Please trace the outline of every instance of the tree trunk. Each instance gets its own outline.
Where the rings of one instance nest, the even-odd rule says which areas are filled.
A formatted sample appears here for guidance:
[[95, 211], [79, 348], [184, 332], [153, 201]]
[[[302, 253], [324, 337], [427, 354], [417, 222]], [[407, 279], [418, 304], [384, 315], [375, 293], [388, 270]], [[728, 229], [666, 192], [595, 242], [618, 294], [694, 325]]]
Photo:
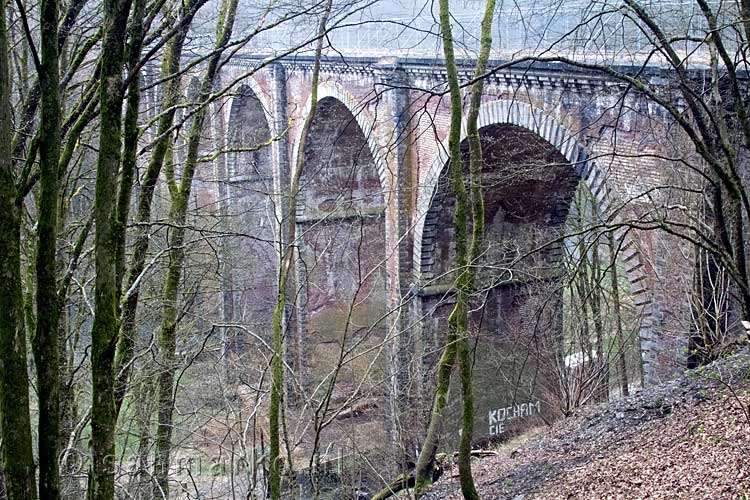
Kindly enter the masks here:
[[[14, 158], [22, 157], [29, 138], [34, 137], [33, 130], [35, 113], [40, 102], [41, 94], [41, 84], [39, 74], [30, 87], [28, 93], [24, 96], [20, 117], [20, 125], [17, 129], [12, 144], [12, 152]], [[57, 52], [61, 51], [65, 45], [71, 30], [71, 29], [88, 0], [75, 0], [69, 3], [64, 17], [57, 30]]]
[[58, 335], [59, 331], [60, 303], [57, 284], [57, 243], [58, 221], [60, 140], [60, 117], [58, 33], [58, 0], [41, 0], [41, 65], [38, 69], [41, 94], [41, 111], [39, 133], [40, 174], [41, 192], [38, 202], [38, 244], [36, 254], [36, 329], [32, 344], [37, 374], [37, 384], [39, 403], [38, 438], [39, 472], [39, 494], [41, 498], [53, 500], [60, 498], [59, 454], [60, 432], [60, 368]]
[[[115, 402], [118, 415], [124, 398], [131, 370], [131, 366], [137, 333], [135, 323], [139, 294], [141, 276], [145, 269], [150, 237], [150, 231], [148, 227], [151, 218], [152, 202], [156, 186], [172, 137], [169, 132], [173, 125], [176, 107], [181, 93], [181, 79], [178, 75], [183, 47], [190, 23], [185, 21], [185, 27], [181, 30], [167, 43], [162, 64], [162, 77], [168, 80], [164, 83], [161, 107], [162, 113], [158, 121], [157, 134], [158, 139], [153, 149], [142, 183], [135, 216], [136, 224], [132, 255], [130, 260], [125, 290], [128, 294], [125, 298], [122, 308], [115, 363], [116, 371]], [[197, 0], [189, 0], [182, 15], [192, 18]]]
[[[281, 481], [282, 467], [280, 455], [280, 425], [281, 409], [284, 386], [283, 371], [283, 340], [288, 280], [295, 260], [297, 195], [304, 164], [304, 155], [300, 154], [291, 177], [288, 214], [286, 246], [283, 251], [279, 265], [277, 298], [273, 319], [273, 339], [272, 343], [273, 353], [271, 369], [272, 374], [269, 413], [269, 461], [268, 482], [272, 500], [281, 500]], [[317, 40], [312, 75], [310, 106], [310, 111], [303, 124], [300, 142], [300, 151], [304, 147], [310, 126], [316, 116], [320, 62], [327, 22], [332, 8], [332, 0], [327, 1], [317, 29]]]
[[[135, 386], [133, 390], [133, 403], [135, 424], [137, 429], [138, 445], [133, 459], [134, 463], [133, 473], [128, 480], [127, 489], [134, 500], [146, 500], [152, 498], [152, 488], [148, 463], [151, 440], [151, 424], [154, 406], [154, 382], [152, 378], [146, 375]], [[149, 362], [148, 369], [153, 366]]]
[[[199, 149], [204, 122], [209, 107], [203, 104], [194, 114], [188, 138], [188, 149], [180, 184], [172, 193], [172, 202], [170, 207], [169, 220], [172, 227], [169, 240], [169, 264], [163, 290], [163, 303], [162, 322], [158, 338], [160, 371], [157, 384], [157, 425], [154, 456], [154, 498], [169, 498], [169, 472], [173, 423], [175, 359], [178, 293], [185, 255], [184, 241], [186, 232], [185, 225], [192, 183], [198, 162]], [[238, 0], [223, 0], [217, 23], [217, 33], [216, 50], [209, 60], [207, 69], [202, 84], [198, 103], [207, 102], [214, 87], [223, 50], [230, 39], [235, 18]]]
[[[483, 89], [483, 80], [479, 79], [472, 87], [472, 95], [467, 126], [470, 149], [470, 194], [466, 188], [461, 160], [460, 141], [462, 114], [461, 94], [454, 52], [448, 0], [440, 0], [440, 21], [451, 102], [451, 116], [449, 138], [451, 181], [456, 198], [455, 215], [456, 259], [456, 303], [450, 315], [447, 342], [439, 362], [436, 392], [425, 441], [419, 455], [415, 473], [415, 493], [418, 497], [432, 481], [435, 458], [439, 440], [438, 431], [447, 399], [451, 375], [457, 355], [461, 372], [461, 384], [463, 400], [462, 425], [458, 462], [461, 487], [465, 500], [479, 499], [471, 472], [471, 447], [473, 436], [473, 384], [471, 350], [469, 341], [468, 314], [468, 305], [474, 285], [474, 273], [472, 265], [481, 252], [484, 228], [484, 208], [481, 184], [482, 152], [477, 122]], [[495, 5], [494, 0], [488, 0], [482, 23], [481, 47], [474, 77], [484, 75], [491, 45], [491, 23]], [[467, 212], [470, 208], [472, 214], [473, 232], [470, 244], [468, 238]]]
[[[125, 268], [126, 226], [130, 208], [133, 181], [136, 169], [137, 157], [137, 148], [139, 135], [138, 120], [140, 109], [140, 79], [136, 77], [130, 81], [128, 88], [127, 105], [123, 128], [123, 144], [122, 167], [115, 218], [115, 267], [118, 313], [119, 313], [121, 289]], [[128, 40], [128, 69], [132, 72], [139, 63], [144, 34], [143, 22], [146, 5], [146, 0], [135, 0], [133, 4], [133, 12], [129, 29]]]
[[124, 61], [124, 41], [130, 7], [130, 0], [104, 0], [104, 31], [100, 69], [100, 107], [99, 156], [97, 166], [94, 212], [96, 224], [95, 249], [95, 296], [91, 359], [93, 397], [91, 427], [92, 471], [90, 494], [92, 500], [114, 500], [115, 431], [116, 421], [113, 365], [118, 327], [116, 277], [116, 256], [113, 244], [116, 239], [114, 219], [115, 211], [115, 200], [111, 193], [117, 193], [117, 177], [120, 166], [122, 97], [122, 72]]
[[[475, 262], [482, 252], [485, 220], [482, 181], [483, 156], [478, 126], [478, 119], [484, 83], [481, 78], [472, 85], [470, 107], [467, 122], [467, 136], [469, 143], [470, 196], [472, 217], [472, 236], [467, 263], [468, 267], [461, 271], [466, 277], [464, 304], [456, 303], [456, 307], [461, 306], [457, 348], [460, 371], [463, 400], [462, 423], [458, 462], [462, 493], [466, 500], [478, 500], [479, 496], [474, 484], [471, 468], [471, 453], [473, 437], [474, 412], [473, 381], [472, 369], [473, 363], [469, 338], [468, 302], [475, 288]], [[481, 27], [480, 52], [474, 74], [475, 78], [480, 77], [485, 73], [492, 42], [492, 20], [495, 8], [495, 0], [487, 0]]]
[[451, 374], [455, 363], [456, 355], [456, 343], [449, 338], [447, 343], [443, 350], [438, 366], [436, 389], [428, 426], [423, 444], [417, 462], [415, 474], [415, 496], [418, 498], [428, 486], [432, 483], [436, 457], [439, 441], [439, 428], [442, 421], [443, 411], [446, 406]]
[[11, 137], [13, 126], [10, 97], [11, 93], [10, 69], [8, 59], [9, 47], [6, 23], [5, 2], [0, 7], [0, 215], [0, 279], [4, 285], [0, 289], [0, 388], [0, 433], [2, 440], [3, 472], [8, 500], [33, 500], [37, 498], [29, 409], [29, 384], [27, 371], [26, 340], [24, 321], [24, 306], [21, 275], [20, 235], [21, 225], [21, 201], [18, 197], [11, 153]]

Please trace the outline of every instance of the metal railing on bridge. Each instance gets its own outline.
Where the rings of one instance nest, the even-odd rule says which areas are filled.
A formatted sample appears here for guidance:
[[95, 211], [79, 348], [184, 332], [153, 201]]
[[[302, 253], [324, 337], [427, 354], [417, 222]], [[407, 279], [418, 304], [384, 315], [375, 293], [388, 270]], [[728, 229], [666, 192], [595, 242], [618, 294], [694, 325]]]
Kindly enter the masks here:
[[[506, 60], [535, 55], [558, 55], [580, 61], [605, 62], [616, 64], [639, 63], [648, 57], [657, 65], [660, 57], [653, 57], [654, 41], [632, 20], [633, 14], [624, 8], [622, 2], [611, 0], [540, 0], [536, 2], [503, 2], [496, 12], [493, 24], [493, 58]], [[442, 54], [437, 16], [428, 3], [425, 9], [413, 14], [402, 11], [389, 11], [386, 7], [397, 2], [382, 2], [383, 9], [352, 15], [340, 14], [327, 37], [327, 53], [349, 56], [436, 57]], [[694, 61], [701, 62], [708, 59], [706, 39], [708, 31], [705, 19], [694, 0], [656, 0], [643, 3], [667, 36], [682, 39], [675, 47]], [[481, 16], [484, 2], [480, 0], [452, 0], [454, 38], [459, 55], [471, 59], [478, 51]], [[314, 29], [311, 19], [292, 23], [284, 23], [255, 37], [245, 49], [245, 53], [270, 54], [285, 50], [293, 44], [303, 44]], [[731, 14], [725, 1], [719, 9], [720, 17]], [[720, 2], [711, 2], [718, 10]]]

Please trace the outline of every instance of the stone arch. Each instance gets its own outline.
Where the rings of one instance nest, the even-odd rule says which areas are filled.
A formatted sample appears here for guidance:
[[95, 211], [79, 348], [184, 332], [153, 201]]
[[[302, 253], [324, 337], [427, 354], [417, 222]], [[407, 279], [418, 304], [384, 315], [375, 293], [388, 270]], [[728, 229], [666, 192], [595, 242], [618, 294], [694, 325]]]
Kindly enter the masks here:
[[269, 173], [273, 171], [270, 157], [271, 151], [270, 145], [258, 148], [257, 151], [232, 151], [232, 149], [255, 148], [271, 140], [273, 120], [264, 98], [261, 98], [260, 89], [256, 83], [252, 84], [239, 85], [228, 109], [228, 118], [227, 137], [225, 142], [230, 149], [230, 157], [228, 173], [230, 177], [239, 175], [240, 165], [232, 165], [246, 156], [268, 156], [267, 160], [263, 166]]
[[[294, 164], [300, 159], [304, 162], [297, 199], [297, 282], [300, 288], [296, 305], [298, 341], [297, 363], [316, 381], [328, 369], [330, 342], [345, 339], [348, 343], [360, 336], [362, 348], [382, 341], [384, 330], [381, 318], [385, 317], [387, 294], [385, 271], [386, 241], [386, 194], [383, 188], [383, 172], [377, 158], [377, 150], [372, 149], [372, 122], [363, 114], [358, 118], [351, 98], [346, 103], [336, 86], [325, 85], [321, 91], [315, 118], [311, 121], [303, 144], [298, 136], [294, 152]], [[343, 378], [357, 378], [355, 363]], [[363, 352], [363, 359], [376, 355]]]
[[[220, 192], [224, 199], [228, 228], [232, 233], [246, 236], [231, 236], [226, 243], [229, 256], [235, 263], [223, 286], [227, 301], [231, 303], [233, 320], [244, 325], [251, 331], [265, 331], [271, 322], [276, 299], [276, 252], [274, 242], [276, 231], [275, 218], [273, 157], [270, 144], [273, 132], [270, 108], [257, 83], [249, 79], [237, 87], [228, 105], [224, 144], [228, 148], [226, 153], [225, 174]], [[245, 352], [244, 331], [232, 330], [235, 341], [229, 344], [238, 352]]]
[[263, 115], [268, 126], [271, 128], [274, 122], [272, 98], [266, 90], [259, 84], [257, 80], [251, 77], [247, 77], [237, 86], [237, 90], [230, 100], [230, 105], [224, 108], [225, 119], [225, 123], [231, 124], [232, 109], [235, 101], [242, 98], [244, 94], [251, 94], [257, 99], [261, 106], [263, 111]]
[[[524, 102], [505, 100], [496, 100], [482, 104], [478, 120], [479, 130], [496, 125], [510, 125], [529, 131], [550, 144], [573, 168], [580, 181], [586, 184], [597, 201], [602, 213], [614, 204], [614, 194], [607, 185], [606, 176], [594, 160], [590, 158], [585, 148], [558, 119]], [[418, 195], [413, 253], [413, 269], [415, 282], [422, 285], [432, 277], [429, 270], [435, 260], [434, 249], [437, 221], [441, 200], [436, 199], [440, 196], [439, 184], [441, 175], [449, 160], [447, 149], [440, 146], [438, 155], [430, 166]], [[628, 232], [621, 231], [620, 259], [624, 263], [625, 273], [634, 294], [640, 298], [636, 302], [641, 309], [641, 324], [639, 333], [645, 372], [648, 379], [655, 345], [652, 291], [649, 287], [643, 259], [635, 241]], [[464, 117], [461, 134], [461, 141], [466, 140], [466, 122]]]
[[[375, 134], [376, 120], [366, 108], [364, 104], [360, 101], [340, 83], [331, 81], [319, 84], [318, 91], [318, 104], [327, 98], [335, 99], [344, 105], [350, 112], [365, 137], [375, 163], [384, 196], [390, 188], [386, 158]], [[291, 169], [296, 167], [300, 150], [303, 146], [302, 141], [302, 124], [309, 115], [312, 107], [311, 96], [306, 101], [303, 111], [301, 123], [296, 130], [293, 143]]]

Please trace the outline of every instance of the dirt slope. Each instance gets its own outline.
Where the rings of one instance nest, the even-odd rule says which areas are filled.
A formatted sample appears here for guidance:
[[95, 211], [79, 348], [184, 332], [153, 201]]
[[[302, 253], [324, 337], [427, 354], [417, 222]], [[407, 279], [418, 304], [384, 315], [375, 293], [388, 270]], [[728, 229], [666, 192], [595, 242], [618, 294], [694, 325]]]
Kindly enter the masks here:
[[[725, 499], [750, 500], [750, 349], [741, 352], [664, 385], [641, 391], [632, 397], [588, 408], [529, 439], [517, 448], [504, 446], [497, 456], [476, 461], [473, 467], [476, 483], [483, 500], [506, 499]], [[431, 500], [461, 498], [457, 475], [454, 470], [445, 474], [426, 497]]]

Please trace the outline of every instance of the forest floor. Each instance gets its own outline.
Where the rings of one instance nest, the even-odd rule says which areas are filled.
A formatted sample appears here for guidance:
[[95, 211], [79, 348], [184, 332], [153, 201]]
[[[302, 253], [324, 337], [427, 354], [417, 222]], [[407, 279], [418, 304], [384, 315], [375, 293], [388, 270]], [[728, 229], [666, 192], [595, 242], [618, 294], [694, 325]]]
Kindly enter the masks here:
[[[750, 348], [745, 349], [701, 369], [690, 371], [670, 382], [641, 391], [630, 397], [582, 409], [572, 417], [560, 420], [548, 429], [538, 429], [500, 446], [497, 455], [473, 461], [473, 473], [482, 500], [581, 499], [715, 499], [750, 500]], [[446, 471], [425, 498], [432, 500], [462, 498], [456, 468]]]

